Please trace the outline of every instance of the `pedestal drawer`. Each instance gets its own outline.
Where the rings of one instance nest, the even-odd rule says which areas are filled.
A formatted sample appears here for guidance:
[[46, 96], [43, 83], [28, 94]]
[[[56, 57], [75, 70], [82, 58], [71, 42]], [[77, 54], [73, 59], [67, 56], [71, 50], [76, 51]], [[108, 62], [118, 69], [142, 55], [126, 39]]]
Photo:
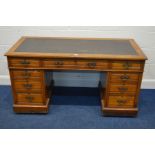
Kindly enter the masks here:
[[118, 84], [110, 84], [109, 89], [110, 92], [117, 92], [122, 93], [126, 93], [130, 92], [135, 93], [137, 89], [137, 84], [127, 84], [123, 85], [122, 83], [122, 85]]
[[110, 76], [110, 81], [113, 83], [128, 82], [126, 83], [131, 82], [138, 82], [139, 78], [139, 75], [141, 74], [137, 73], [111, 73]]
[[43, 99], [42, 94], [33, 94], [29, 93], [31, 94], [27, 93], [17, 93], [16, 96], [16, 100], [17, 104], [33, 104], [31, 103], [36, 104], [43, 104]]
[[43, 85], [39, 82], [33, 82], [35, 81], [32, 82], [28, 81], [30, 82], [24, 81], [14, 81], [14, 87], [16, 92], [27, 92], [28, 91], [41, 92], [42, 86]]
[[134, 106], [135, 101], [135, 97], [133, 96], [128, 96], [114, 95], [110, 95], [108, 98], [108, 102], [107, 106], [110, 108], [133, 108]]
[[41, 78], [42, 74], [41, 73], [43, 72], [36, 70], [12, 70], [11, 73], [12, 71], [13, 79], [19, 80], [17, 79], [22, 80], [28, 79], [39, 80]]

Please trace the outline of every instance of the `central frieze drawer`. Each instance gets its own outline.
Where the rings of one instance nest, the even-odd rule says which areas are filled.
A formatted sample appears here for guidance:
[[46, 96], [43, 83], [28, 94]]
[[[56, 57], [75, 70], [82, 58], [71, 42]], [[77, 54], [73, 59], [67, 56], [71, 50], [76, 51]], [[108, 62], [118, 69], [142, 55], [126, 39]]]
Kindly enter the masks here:
[[43, 67], [48, 68], [52, 68], [50, 67], [55, 68], [66, 68], [71, 66], [75, 66], [76, 62], [74, 60], [68, 59], [63, 60], [65, 59], [44, 59], [43, 62]]
[[110, 108], [133, 108], [135, 103], [135, 97], [133, 96], [123, 96], [119, 95], [121, 96], [117, 95], [110, 95], [108, 98], [108, 105], [106, 105]]
[[28, 68], [39, 67], [40, 65], [40, 61], [38, 59], [24, 58], [10, 58], [9, 61], [9, 66], [12, 67], [19, 67]]
[[35, 94], [21, 93], [17, 93], [16, 96], [16, 103], [19, 104], [33, 104], [31, 103], [36, 104], [43, 104], [43, 98], [41, 94]]
[[77, 60], [77, 65], [79, 68], [86, 69], [108, 69], [108, 61], [104, 60]]

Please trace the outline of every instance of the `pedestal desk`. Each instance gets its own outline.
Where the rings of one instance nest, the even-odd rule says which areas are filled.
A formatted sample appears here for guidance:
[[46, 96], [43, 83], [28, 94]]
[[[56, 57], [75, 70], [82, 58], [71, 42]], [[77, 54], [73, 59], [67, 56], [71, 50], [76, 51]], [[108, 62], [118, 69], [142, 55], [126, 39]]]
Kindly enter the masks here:
[[[57, 70], [67, 71], [71, 70], [96, 71], [100, 72], [100, 78], [99, 85], [101, 97], [101, 108], [104, 115], [115, 115], [136, 116], [138, 109], [138, 100], [144, 67], [145, 61], [147, 58], [133, 39], [115, 39], [93, 38], [71, 38], [39, 37], [22, 37], [5, 55], [7, 56], [14, 101], [13, 107], [15, 112], [20, 113], [47, 113], [49, 104], [50, 97], [52, 94], [52, 87], [54, 83], [52, 76], [52, 71]], [[103, 81], [102, 72], [106, 73], [106, 82]]]

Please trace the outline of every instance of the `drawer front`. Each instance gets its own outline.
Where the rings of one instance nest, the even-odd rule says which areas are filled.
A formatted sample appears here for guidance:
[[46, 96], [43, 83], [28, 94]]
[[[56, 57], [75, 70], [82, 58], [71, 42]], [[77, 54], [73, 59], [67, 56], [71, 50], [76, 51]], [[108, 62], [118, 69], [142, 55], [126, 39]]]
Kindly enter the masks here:
[[17, 92], [25, 92], [30, 91], [41, 92], [42, 86], [40, 82], [33, 82], [19, 81], [14, 81], [14, 87]]
[[41, 71], [35, 70], [29, 71], [31, 70], [24, 70], [26, 71], [22, 70], [13, 70], [12, 72], [11, 70], [13, 77], [13, 79], [17, 79], [18, 81], [18, 79], [22, 80], [23, 78], [23, 80], [28, 79], [34, 79], [35, 80], [40, 79], [42, 74], [41, 75]]
[[138, 71], [142, 69], [142, 64], [140, 62], [126, 61], [113, 61], [111, 65], [113, 66], [110, 68], [117, 70], [138, 70]]
[[33, 102], [33, 106], [35, 104], [43, 104], [43, 99], [42, 94], [35, 94], [21, 93], [17, 93], [16, 96], [16, 100], [17, 104], [32, 104]]
[[75, 61], [73, 60], [67, 59], [63, 60], [65, 59], [46, 59], [44, 60], [43, 61], [43, 67], [48, 68], [69, 68], [75, 66]]
[[134, 106], [135, 101], [135, 97], [133, 96], [122, 96], [110, 95], [108, 99], [108, 105], [106, 105], [110, 108], [133, 108]]
[[100, 70], [104, 69], [108, 69], [108, 61], [102, 60], [79, 60], [77, 61], [77, 65], [79, 68], [86, 69], [102, 69]]
[[39, 67], [40, 65], [40, 61], [36, 59], [22, 58], [10, 58], [9, 61], [9, 66], [12, 67], [24, 67], [24, 68]]
[[139, 74], [133, 73], [111, 73], [110, 76], [110, 80], [112, 83], [123, 82], [137, 82], [139, 79]]
[[123, 85], [117, 84], [110, 84], [109, 88], [110, 86], [109, 90], [110, 92], [114, 92], [125, 93], [131, 92], [135, 93], [137, 89], [137, 84], [133, 84], [127, 85], [128, 84]]

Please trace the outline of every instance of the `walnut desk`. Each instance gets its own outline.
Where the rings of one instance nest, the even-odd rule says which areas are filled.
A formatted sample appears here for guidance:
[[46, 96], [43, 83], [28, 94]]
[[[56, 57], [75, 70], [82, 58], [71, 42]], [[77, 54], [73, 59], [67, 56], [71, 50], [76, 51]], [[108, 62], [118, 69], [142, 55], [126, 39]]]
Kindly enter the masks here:
[[[52, 75], [52, 70], [82, 70], [97, 71], [101, 73], [99, 84], [101, 91], [101, 104], [102, 110], [105, 115], [120, 115], [133, 116], [137, 114], [138, 108], [138, 98], [141, 84], [145, 61], [147, 58], [133, 39], [114, 39], [92, 38], [65, 38], [43, 37], [22, 37], [5, 55], [7, 56], [14, 101], [13, 107], [15, 112], [20, 113], [27, 113], [31, 112], [38, 113], [47, 113], [49, 104], [51, 85], [53, 84]], [[106, 82], [103, 82], [102, 72], [106, 73]]]

